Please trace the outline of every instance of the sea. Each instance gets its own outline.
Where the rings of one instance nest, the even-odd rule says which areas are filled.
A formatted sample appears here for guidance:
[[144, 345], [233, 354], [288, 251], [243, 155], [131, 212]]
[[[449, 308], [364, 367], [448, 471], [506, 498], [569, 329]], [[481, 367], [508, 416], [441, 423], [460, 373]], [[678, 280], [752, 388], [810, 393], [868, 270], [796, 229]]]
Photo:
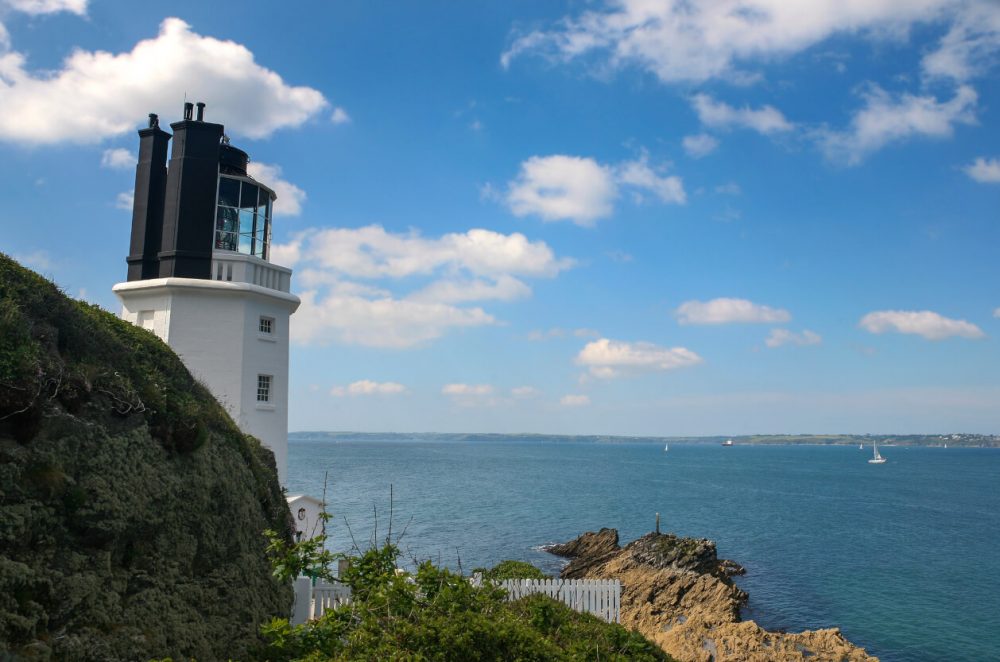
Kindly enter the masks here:
[[603, 527], [618, 528], [622, 545], [654, 529], [658, 512], [662, 531], [715, 540], [719, 555], [744, 565], [748, 573], [736, 581], [751, 597], [744, 615], [766, 628], [790, 631], [838, 626], [847, 638], [887, 662], [1000, 659], [1000, 449], [880, 446], [886, 464], [869, 465], [872, 449], [853, 446], [670, 444], [639, 440], [625, 442], [553, 441], [511, 436], [472, 441], [422, 435], [411, 440], [395, 435], [346, 441], [290, 438], [288, 493], [324, 494], [332, 517], [328, 529], [330, 549], [347, 552], [393, 536], [409, 562], [427, 559], [465, 572], [506, 559], [525, 560], [556, 574], [564, 562], [542, 548]]

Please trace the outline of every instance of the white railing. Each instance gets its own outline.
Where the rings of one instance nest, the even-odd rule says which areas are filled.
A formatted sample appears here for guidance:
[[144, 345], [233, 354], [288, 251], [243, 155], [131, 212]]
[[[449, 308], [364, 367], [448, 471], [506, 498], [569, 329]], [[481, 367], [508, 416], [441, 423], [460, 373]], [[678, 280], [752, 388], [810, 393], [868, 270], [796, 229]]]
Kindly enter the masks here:
[[[608, 622], [620, 623], [620, 608], [621, 584], [619, 580], [514, 579], [501, 581], [497, 585], [507, 591], [508, 600], [515, 600], [536, 594], [542, 594], [562, 602], [575, 611], [591, 614]], [[320, 618], [326, 611], [351, 602], [351, 589], [345, 585], [338, 583], [319, 583], [313, 586], [311, 578], [301, 577], [294, 581], [295, 596], [291, 624], [296, 625]], [[474, 585], [479, 585], [478, 576], [471, 579]]]
[[293, 583], [294, 593], [294, 599], [292, 615], [290, 621], [292, 625], [299, 625], [309, 620], [318, 619], [328, 610], [334, 609], [341, 605], [351, 603], [351, 591], [349, 587], [340, 583], [318, 583], [314, 585], [309, 577], [300, 577]]
[[239, 282], [257, 285], [266, 288], [286, 292], [290, 291], [291, 270], [265, 261], [257, 257], [225, 251], [213, 251], [211, 276], [212, 280]]
[[498, 586], [508, 591], [508, 600], [514, 600], [536, 594], [542, 594], [562, 602], [575, 611], [591, 614], [608, 622], [620, 623], [620, 607], [621, 585], [620, 580], [515, 579], [498, 582]]

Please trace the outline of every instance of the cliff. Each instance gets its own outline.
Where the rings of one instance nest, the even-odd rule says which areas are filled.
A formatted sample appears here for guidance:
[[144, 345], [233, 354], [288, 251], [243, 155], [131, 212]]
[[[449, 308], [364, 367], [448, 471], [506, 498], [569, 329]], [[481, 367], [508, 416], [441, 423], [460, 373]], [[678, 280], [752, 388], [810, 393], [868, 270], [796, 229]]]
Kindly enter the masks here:
[[52, 284], [0, 254], [0, 649], [28, 659], [146, 659], [157, 657], [216, 659], [245, 656], [258, 639], [258, 624], [289, 611], [292, 591], [274, 580], [264, 553], [263, 529], [271, 528], [291, 534], [289, 515], [277, 478], [272, 454], [255, 439], [242, 434], [211, 395], [193, 379], [176, 355], [150, 332], [133, 327], [99, 308], [67, 298]]
[[732, 583], [731, 576], [743, 573], [743, 568], [732, 561], [718, 559], [715, 545], [711, 540], [683, 538], [668, 534], [651, 533], [621, 548], [618, 543], [618, 532], [613, 529], [602, 529], [596, 533], [586, 533], [576, 540], [549, 548], [549, 552], [572, 559], [560, 575], [565, 578], [619, 579], [622, 584], [621, 623], [628, 628], [639, 632], [676, 658], [693, 662], [763, 662], [799, 660], [861, 662], [877, 660], [846, 640], [836, 628], [802, 632], [797, 634], [766, 631], [751, 621], [740, 622], [740, 607], [746, 603], [748, 595]]

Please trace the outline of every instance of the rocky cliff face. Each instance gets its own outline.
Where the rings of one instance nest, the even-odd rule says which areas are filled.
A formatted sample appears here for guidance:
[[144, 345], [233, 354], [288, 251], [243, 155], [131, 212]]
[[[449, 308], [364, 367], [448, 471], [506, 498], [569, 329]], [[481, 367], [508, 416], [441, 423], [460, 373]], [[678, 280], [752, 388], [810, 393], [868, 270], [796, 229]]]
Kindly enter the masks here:
[[264, 554], [264, 528], [290, 533], [290, 522], [270, 451], [240, 432], [209, 393], [193, 379], [173, 352], [149, 332], [136, 328], [95, 307], [65, 298], [52, 284], [0, 255], [0, 658], [4, 651], [29, 659], [135, 660], [162, 657], [212, 659], [243, 657], [256, 640], [259, 624], [275, 615], [287, 615], [291, 601], [290, 588], [276, 583]]
[[622, 586], [622, 624], [654, 641], [673, 657], [694, 662], [763, 662], [801, 660], [856, 662], [877, 660], [846, 640], [836, 628], [792, 634], [766, 631], [751, 621], [740, 622], [740, 608], [748, 599], [747, 594], [732, 583], [730, 576], [743, 573], [743, 568], [734, 562], [717, 558], [715, 544], [710, 540], [682, 538], [673, 535], [651, 533], [621, 548], [616, 529], [602, 529], [597, 533], [586, 533], [576, 540], [549, 548], [550, 552], [572, 559], [560, 575], [566, 578], [620, 579]]

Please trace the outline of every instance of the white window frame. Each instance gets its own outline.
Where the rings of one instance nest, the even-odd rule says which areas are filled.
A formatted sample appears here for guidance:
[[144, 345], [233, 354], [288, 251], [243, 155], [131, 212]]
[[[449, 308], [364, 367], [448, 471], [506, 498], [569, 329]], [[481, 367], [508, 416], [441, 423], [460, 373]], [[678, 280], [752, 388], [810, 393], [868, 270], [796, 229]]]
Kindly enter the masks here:
[[267, 374], [258, 374], [256, 385], [256, 401], [258, 406], [266, 407], [270, 406], [273, 407], [273, 400], [272, 396], [274, 388], [274, 376]]

